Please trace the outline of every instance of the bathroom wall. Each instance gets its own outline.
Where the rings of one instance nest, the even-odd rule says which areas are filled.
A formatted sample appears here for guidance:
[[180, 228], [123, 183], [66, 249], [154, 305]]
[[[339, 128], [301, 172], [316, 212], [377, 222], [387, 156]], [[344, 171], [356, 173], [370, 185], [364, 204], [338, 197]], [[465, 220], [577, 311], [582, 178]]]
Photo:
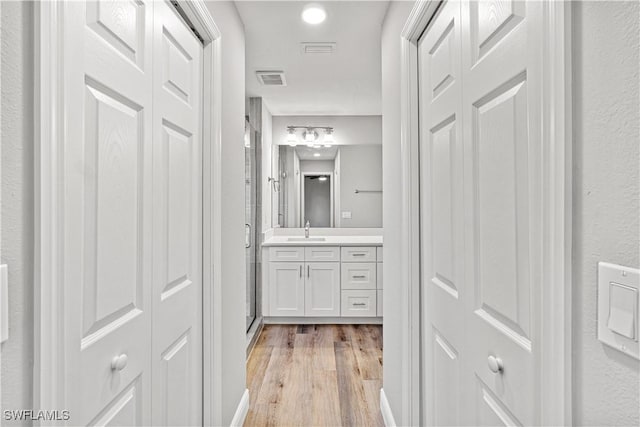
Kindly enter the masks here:
[[[379, 228], [383, 226], [383, 208], [382, 177], [383, 173], [382, 150], [381, 145], [340, 146], [340, 167], [338, 172], [340, 179], [340, 227], [361, 228]], [[342, 217], [342, 212], [351, 212], [351, 218]], [[362, 190], [375, 191], [355, 194], [355, 189]]]

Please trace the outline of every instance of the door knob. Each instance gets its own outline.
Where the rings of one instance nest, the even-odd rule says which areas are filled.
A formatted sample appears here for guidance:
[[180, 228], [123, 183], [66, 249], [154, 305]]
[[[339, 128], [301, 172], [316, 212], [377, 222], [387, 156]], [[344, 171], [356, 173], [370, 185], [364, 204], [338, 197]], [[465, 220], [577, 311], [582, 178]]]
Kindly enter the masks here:
[[126, 366], [128, 361], [128, 356], [126, 354], [122, 354], [112, 358], [111, 365], [111, 369], [114, 371], [119, 371], [123, 370]]
[[489, 355], [488, 360], [488, 365], [490, 370], [494, 373], [502, 373], [504, 370], [504, 365], [502, 359], [498, 357], [492, 356], [494, 355]]

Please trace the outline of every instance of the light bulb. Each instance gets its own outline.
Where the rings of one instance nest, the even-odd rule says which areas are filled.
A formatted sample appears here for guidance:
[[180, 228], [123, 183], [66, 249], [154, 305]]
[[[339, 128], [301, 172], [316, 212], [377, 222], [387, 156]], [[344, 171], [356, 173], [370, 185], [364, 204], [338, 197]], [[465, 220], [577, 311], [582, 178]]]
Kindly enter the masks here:
[[334, 143], [334, 140], [332, 131], [325, 131], [324, 139], [324, 143], [330, 145]]
[[309, 24], [316, 25], [323, 22], [326, 18], [326, 13], [324, 9], [320, 5], [314, 4], [308, 4], [304, 9], [302, 13], [302, 18], [305, 22]]
[[295, 131], [290, 130], [288, 135], [287, 137], [287, 141], [290, 146], [295, 146], [297, 143], [297, 137], [295, 133]]
[[311, 130], [307, 130], [304, 135], [305, 142], [312, 143], [314, 142], [316, 138], [316, 134], [315, 131]]

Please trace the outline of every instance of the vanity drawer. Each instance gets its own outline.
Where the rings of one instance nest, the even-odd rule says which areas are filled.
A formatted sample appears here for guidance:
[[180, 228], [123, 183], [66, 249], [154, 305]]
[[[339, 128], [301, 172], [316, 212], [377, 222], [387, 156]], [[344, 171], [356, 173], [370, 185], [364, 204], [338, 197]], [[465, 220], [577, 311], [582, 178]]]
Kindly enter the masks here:
[[371, 263], [343, 263], [341, 265], [341, 279], [342, 289], [376, 289], [376, 273], [377, 265], [375, 262]]
[[343, 290], [341, 297], [341, 316], [346, 317], [375, 317], [377, 312], [376, 294], [377, 290]]
[[269, 261], [276, 262], [304, 262], [305, 258], [305, 247], [270, 247], [269, 250]]
[[336, 262], [340, 261], [340, 247], [305, 247], [305, 260], [308, 262]]
[[377, 247], [377, 262], [382, 262], [383, 260], [383, 247]]
[[383, 289], [383, 263], [378, 262], [380, 263], [377, 263], [377, 270], [376, 275], [377, 289]]
[[341, 260], [344, 262], [376, 262], [376, 247], [341, 247]]
[[381, 290], [377, 290], [377, 315], [378, 317], [382, 317], [383, 315], [383, 291]]

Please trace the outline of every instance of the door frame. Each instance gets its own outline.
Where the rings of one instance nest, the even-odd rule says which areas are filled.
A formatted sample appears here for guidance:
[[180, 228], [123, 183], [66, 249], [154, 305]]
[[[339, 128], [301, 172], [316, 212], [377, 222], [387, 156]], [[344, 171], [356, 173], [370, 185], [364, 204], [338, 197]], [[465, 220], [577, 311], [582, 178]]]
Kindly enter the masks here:
[[[64, 283], [62, 276], [61, 230], [62, 184], [63, 180], [62, 155], [65, 140], [63, 87], [64, 81], [63, 57], [64, 47], [64, 8], [67, 1], [55, 2], [43, 1], [35, 4], [34, 43], [35, 78], [34, 83], [35, 174], [34, 323], [34, 359], [33, 394], [34, 408], [51, 409], [65, 408], [64, 337], [63, 319]], [[203, 272], [203, 419], [204, 425], [221, 425], [221, 404], [223, 391], [219, 380], [222, 372], [221, 292], [222, 212], [221, 197], [221, 110], [222, 106], [221, 49], [221, 34], [203, 0], [176, 0], [183, 16], [202, 38], [203, 50], [203, 182]]]
[[[541, 424], [546, 425], [572, 425], [571, 305], [572, 179], [571, 14], [571, 3], [544, 0], [543, 11], [544, 30], [542, 103], [543, 167], [545, 172], [543, 217], [545, 237], [544, 242], [543, 265], [541, 362], [539, 366], [542, 384], [540, 392], [541, 404]], [[423, 389], [421, 364], [422, 340], [421, 322], [423, 308], [421, 302], [420, 208], [419, 179], [420, 173], [418, 95], [418, 42], [443, 0], [417, 0], [401, 32], [401, 139], [402, 197], [401, 270], [403, 274], [401, 282], [404, 311], [402, 319], [402, 364], [407, 367], [401, 372], [402, 388], [402, 412], [400, 420], [404, 424], [421, 425], [426, 416], [421, 411]]]
[[330, 180], [330, 224], [329, 228], [333, 228], [335, 223], [334, 202], [334, 175], [333, 171], [329, 172], [324, 172], [302, 172], [300, 175], [300, 192], [299, 196], [300, 204], [300, 215], [301, 227], [304, 228], [305, 220], [305, 209], [304, 205], [305, 199], [305, 188], [304, 184], [306, 176], [324, 176], [328, 175]]

